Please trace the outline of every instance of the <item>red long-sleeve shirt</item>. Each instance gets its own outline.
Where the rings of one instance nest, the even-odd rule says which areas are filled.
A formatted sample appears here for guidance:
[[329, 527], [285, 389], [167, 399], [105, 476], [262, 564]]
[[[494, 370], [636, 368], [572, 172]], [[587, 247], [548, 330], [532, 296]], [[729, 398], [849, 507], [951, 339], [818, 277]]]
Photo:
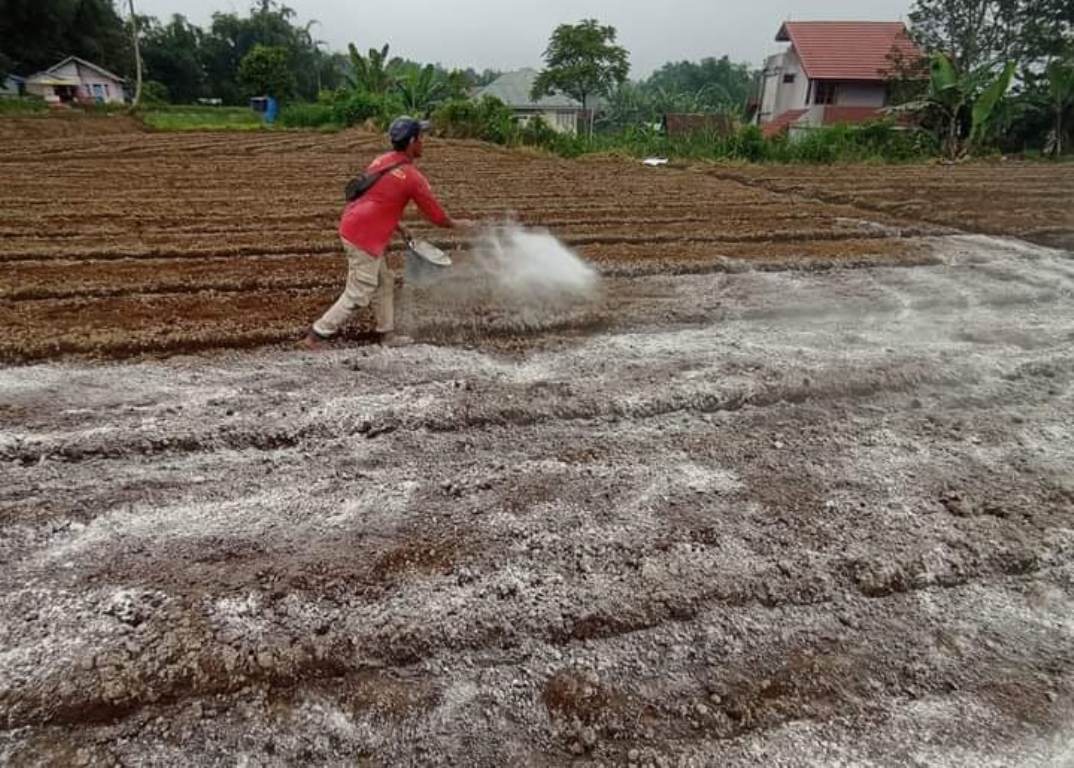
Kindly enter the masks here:
[[[433, 194], [427, 179], [413, 164], [406, 164], [386, 173], [361, 197], [346, 205], [339, 226], [339, 236], [375, 257], [381, 257], [387, 247], [408, 203], [413, 200], [423, 215], [436, 226], [447, 226], [449, 218]], [[406, 153], [390, 152], [375, 158], [366, 171], [375, 172], [407, 160]]]

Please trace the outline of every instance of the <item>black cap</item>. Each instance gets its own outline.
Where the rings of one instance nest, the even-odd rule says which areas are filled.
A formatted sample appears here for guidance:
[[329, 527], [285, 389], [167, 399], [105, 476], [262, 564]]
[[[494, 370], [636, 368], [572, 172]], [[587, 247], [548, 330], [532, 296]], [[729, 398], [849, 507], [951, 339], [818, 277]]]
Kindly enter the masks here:
[[430, 127], [429, 121], [420, 121], [409, 116], [404, 115], [397, 118], [393, 121], [389, 129], [389, 136], [390, 142], [394, 145], [399, 145], [408, 143]]

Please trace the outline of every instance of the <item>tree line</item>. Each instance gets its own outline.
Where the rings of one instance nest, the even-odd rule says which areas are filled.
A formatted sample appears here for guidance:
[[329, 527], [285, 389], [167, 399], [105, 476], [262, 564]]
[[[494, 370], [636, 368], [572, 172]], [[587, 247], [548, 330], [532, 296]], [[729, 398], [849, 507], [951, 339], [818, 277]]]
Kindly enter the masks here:
[[918, 113], [924, 125], [936, 134], [946, 155], [955, 157], [975, 149], [997, 148], [1016, 152], [1028, 148], [1061, 155], [1074, 125], [1074, 0], [915, 0], [910, 16], [912, 35], [928, 56], [923, 62], [905, 62], [903, 85], [911, 84], [901, 95], [904, 109]]
[[[294, 10], [273, 0], [259, 0], [245, 15], [217, 12], [206, 27], [198, 26], [179, 13], [162, 22], [155, 17], [137, 16], [139, 39], [149, 95], [176, 103], [192, 103], [199, 99], [219, 99], [226, 104], [240, 105], [250, 96], [270, 92], [279, 99], [314, 102], [321, 92], [350, 87], [381, 95], [397, 88], [407, 103], [419, 109], [437, 101], [492, 82], [501, 72], [471, 68], [454, 70], [389, 56], [387, 47], [375, 48], [363, 55], [352, 44], [347, 52], [331, 51], [318, 37], [319, 21], [299, 21]], [[134, 57], [127, 19], [122, 18], [110, 0], [7, 0], [0, 18], [0, 73], [32, 74], [73, 53], [122, 75], [132, 77]], [[652, 107], [641, 111], [654, 114], [661, 109], [676, 108], [686, 110], [740, 109], [745, 103], [751, 77], [747, 64], [732, 64], [727, 57], [669, 63], [645, 80], [635, 83], [626, 82], [626, 54], [623, 50], [617, 71], [597, 88], [605, 96], [612, 85], [621, 86]]]
[[[151, 99], [185, 104], [206, 98], [237, 105], [254, 95], [273, 95], [285, 103], [318, 105], [327, 119], [348, 124], [401, 109], [425, 115], [452, 101], [465, 101], [475, 87], [490, 83], [499, 73], [491, 70], [454, 69], [392, 57], [388, 44], [362, 52], [352, 44], [346, 52], [332, 51], [319, 37], [317, 20], [300, 21], [292, 9], [273, 0], [259, 0], [244, 14], [216, 12], [204, 28], [177, 14], [165, 21], [141, 16], [135, 18], [145, 75], [145, 95]], [[894, 84], [894, 96], [953, 155], [988, 145], [1011, 150], [1034, 148], [1058, 152], [1069, 145], [1074, 114], [1074, 0], [913, 0], [910, 16], [912, 34], [929, 57], [919, 62], [900, 62], [904, 77]], [[564, 91], [585, 106], [591, 132], [616, 133], [652, 125], [668, 112], [721, 113], [741, 120], [755, 87], [755, 71], [724, 56], [668, 63], [646, 78], [630, 80], [629, 53], [617, 43], [615, 28], [590, 19], [557, 27], [551, 35], [533, 96]], [[122, 17], [111, 0], [6, 0], [0, 19], [0, 73], [29, 75], [73, 53], [129, 77], [134, 71], [131, 19]], [[482, 114], [457, 104], [452, 112], [473, 121], [483, 114], [501, 122], [502, 113], [487, 108]]]
[[[317, 35], [321, 24], [315, 20], [300, 22], [294, 10], [273, 0], [258, 0], [246, 14], [216, 12], [205, 28], [192, 23], [180, 13], [163, 22], [154, 17], [136, 16], [148, 96], [176, 103], [192, 103], [200, 99], [219, 99], [223, 104], [239, 105], [252, 95], [265, 95], [268, 90], [280, 100], [315, 101], [319, 93], [346, 87], [353, 70], [354, 56], [331, 50]], [[26, 76], [42, 70], [69, 55], [79, 56], [128, 78], [134, 75], [134, 57], [129, 18], [123, 19], [111, 0], [6, 0], [0, 18], [0, 77], [12, 73]], [[433, 64], [434, 74], [473, 86], [486, 84], [500, 73], [467, 69], [451, 73]], [[395, 80], [402, 82], [424, 69], [423, 65], [397, 57], [384, 62]]]

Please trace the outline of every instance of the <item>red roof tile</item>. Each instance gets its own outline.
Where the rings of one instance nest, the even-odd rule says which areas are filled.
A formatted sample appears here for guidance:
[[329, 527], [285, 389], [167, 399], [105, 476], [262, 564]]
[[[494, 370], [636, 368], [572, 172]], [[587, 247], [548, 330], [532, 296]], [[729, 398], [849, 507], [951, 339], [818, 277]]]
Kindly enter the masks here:
[[802, 61], [806, 75], [813, 79], [863, 80], [883, 80], [891, 68], [890, 54], [894, 48], [909, 60], [921, 56], [921, 52], [910, 39], [903, 22], [854, 22], [822, 21], [788, 22], [782, 25], [776, 37], [779, 42], [791, 42]]
[[790, 125], [795, 122], [809, 110], [806, 109], [794, 109], [785, 111], [769, 122], [762, 125], [762, 132], [765, 137], [770, 138], [778, 135], [789, 128]]

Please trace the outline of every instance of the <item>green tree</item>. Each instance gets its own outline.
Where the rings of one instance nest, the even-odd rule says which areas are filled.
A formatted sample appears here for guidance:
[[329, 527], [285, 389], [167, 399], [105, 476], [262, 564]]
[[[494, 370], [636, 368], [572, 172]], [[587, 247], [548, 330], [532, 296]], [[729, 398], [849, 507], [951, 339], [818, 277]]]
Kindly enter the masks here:
[[445, 78], [439, 75], [433, 65], [429, 64], [418, 71], [398, 80], [396, 86], [404, 108], [409, 114], [425, 114], [448, 95], [448, 86]]
[[545, 67], [537, 77], [533, 87], [532, 98], [537, 99], [560, 90], [576, 99], [590, 114], [590, 135], [592, 135], [594, 110], [589, 100], [592, 96], [606, 96], [625, 82], [629, 73], [628, 51], [615, 43], [617, 34], [614, 27], [601, 25], [594, 19], [587, 19], [575, 25], [565, 24], [556, 28], [544, 53]]
[[29, 75], [53, 65], [68, 55], [76, 55], [125, 76], [133, 73], [133, 58], [130, 39], [123, 22], [110, 0], [5, 0], [0, 7], [0, 55], [8, 61], [6, 70], [22, 75]]
[[1046, 71], [1049, 62], [1062, 57], [1074, 40], [1074, 0], [915, 0], [910, 16], [913, 25], [912, 34], [928, 53], [945, 53], [958, 72], [975, 72], [1001, 62], [1014, 61], [1017, 75], [1012, 95], [998, 105], [993, 124], [1002, 129], [1001, 144], [1015, 150], [1045, 146], [1053, 121], [1049, 78]]
[[668, 102], [680, 101], [685, 111], [702, 112], [739, 112], [744, 108], [750, 93], [752, 82], [752, 74], [747, 64], [734, 64], [726, 55], [718, 59], [710, 57], [697, 62], [668, 62], [642, 83], [643, 88], [659, 99]]
[[340, 52], [331, 52], [324, 55], [320, 63], [320, 91], [332, 91], [347, 86], [347, 74], [350, 68], [350, 60], [348, 55]]
[[639, 84], [627, 81], [610, 93], [606, 100], [603, 115], [603, 124], [610, 129], [619, 130], [634, 126], [656, 124], [660, 119], [660, 106], [653, 92]]
[[156, 105], [169, 103], [171, 99], [168, 89], [163, 83], [153, 80], [146, 80], [143, 85], [142, 102], [144, 104]]
[[238, 79], [239, 63], [255, 45], [283, 48], [287, 50], [296, 93], [302, 97], [311, 100], [316, 98], [318, 68], [315, 64], [321, 54], [315, 52], [317, 44], [310, 33], [309, 24], [299, 27], [295, 22], [295, 12], [290, 8], [270, 0], [261, 0], [251, 10], [246, 18], [233, 13], [215, 13], [208, 31], [204, 31], [200, 57], [204, 67], [209, 95], [221, 98], [228, 103], [241, 103], [245, 94], [243, 87]]
[[1065, 115], [1074, 108], [1074, 56], [1066, 58], [1057, 58], [1050, 62], [1047, 68], [1048, 89], [1051, 105], [1054, 112], [1054, 126], [1049, 135], [1047, 148], [1052, 150], [1058, 156], [1063, 153], [1064, 140], [1068, 127], [1064, 120]]
[[1024, 0], [916, 0], [909, 16], [912, 26], [912, 35], [927, 52], [943, 52], [956, 70], [966, 72], [972, 71], [999, 58], [1011, 58], [1017, 33], [1019, 12], [1018, 5]]
[[1069, 0], [915, 0], [910, 15], [913, 37], [930, 53], [941, 52], [946, 54], [959, 71], [970, 72], [999, 60], [1014, 60], [1020, 71], [1040, 72], [1047, 61], [1061, 54], [1069, 42], [1074, 21], [1074, 3]]
[[239, 82], [244, 85], [250, 95], [269, 95], [281, 101], [288, 99], [294, 93], [295, 81], [290, 62], [290, 55], [287, 49], [281, 46], [268, 46], [257, 44], [241, 60], [238, 74]]
[[394, 87], [396, 79], [389, 70], [388, 59], [389, 45], [385, 44], [381, 49], [370, 48], [366, 57], [361, 55], [355, 45], [351, 43], [348, 48], [353, 74], [347, 78], [351, 88], [376, 95], [384, 95]]
[[203, 60], [203, 31], [179, 14], [174, 14], [168, 24], [162, 26], [154, 19], [143, 19], [140, 25], [142, 32], [141, 47], [147, 78], [165, 86], [170, 99], [178, 103], [190, 103], [206, 93], [206, 78]]
[[[923, 99], [901, 105], [897, 110], [921, 113], [933, 112], [938, 116], [938, 133], [945, 155], [951, 159], [959, 158], [969, 146], [981, 144], [998, 113], [997, 109], [1010, 87], [1015, 67], [1014, 62], [1007, 62], [997, 74], [992, 67], [984, 66], [973, 72], [961, 72], [945, 54], [937, 53], [932, 56], [929, 63], [929, 87]], [[969, 123], [968, 145], [965, 127]]]
[[444, 87], [447, 99], [463, 99], [467, 97], [472, 89], [475, 85], [473, 80], [469, 76], [466, 71], [458, 69], [453, 69], [444, 76]]

